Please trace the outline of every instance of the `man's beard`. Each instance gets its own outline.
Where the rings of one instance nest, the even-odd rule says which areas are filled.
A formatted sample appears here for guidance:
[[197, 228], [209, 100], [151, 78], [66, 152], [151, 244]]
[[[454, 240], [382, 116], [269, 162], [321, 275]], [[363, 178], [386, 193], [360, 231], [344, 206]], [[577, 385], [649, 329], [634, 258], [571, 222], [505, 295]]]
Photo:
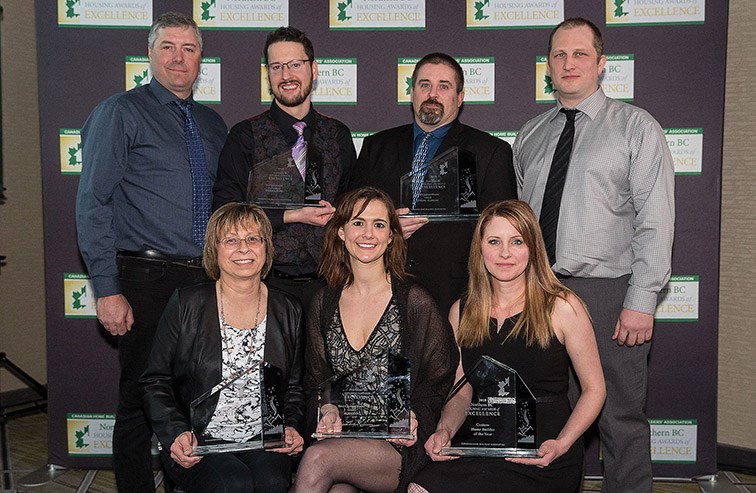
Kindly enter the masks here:
[[[441, 121], [444, 115], [444, 109], [443, 104], [438, 101], [434, 98], [429, 98], [421, 104], [418, 113], [419, 120], [426, 125], [436, 125]], [[439, 108], [430, 109], [426, 107], [427, 102], [436, 104]]]
[[312, 79], [306, 84], [301, 81], [293, 79], [289, 79], [288, 81], [282, 81], [278, 86], [284, 85], [289, 81], [295, 81], [300, 84], [300, 89], [297, 94], [296, 94], [291, 97], [285, 97], [283, 94], [279, 95], [274, 94], [277, 102], [281, 103], [281, 105], [289, 107], [295, 107], [300, 105], [305, 102], [305, 101], [310, 94], [312, 89]]

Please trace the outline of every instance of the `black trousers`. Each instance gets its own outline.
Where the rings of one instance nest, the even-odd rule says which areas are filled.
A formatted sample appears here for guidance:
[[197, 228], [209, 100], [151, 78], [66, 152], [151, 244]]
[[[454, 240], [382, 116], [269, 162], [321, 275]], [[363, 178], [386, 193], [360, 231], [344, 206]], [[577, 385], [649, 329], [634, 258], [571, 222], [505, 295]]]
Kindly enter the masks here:
[[151, 446], [152, 431], [146, 418], [138, 388], [138, 380], [145, 368], [159, 320], [170, 297], [177, 288], [208, 280], [203, 268], [180, 266], [165, 262], [129, 257], [118, 257], [118, 265], [123, 294], [131, 305], [135, 321], [130, 331], [119, 338], [118, 348], [121, 371], [119, 387], [119, 399], [113, 436], [113, 460], [117, 486], [120, 493], [143, 493], [155, 490], [154, 485]]

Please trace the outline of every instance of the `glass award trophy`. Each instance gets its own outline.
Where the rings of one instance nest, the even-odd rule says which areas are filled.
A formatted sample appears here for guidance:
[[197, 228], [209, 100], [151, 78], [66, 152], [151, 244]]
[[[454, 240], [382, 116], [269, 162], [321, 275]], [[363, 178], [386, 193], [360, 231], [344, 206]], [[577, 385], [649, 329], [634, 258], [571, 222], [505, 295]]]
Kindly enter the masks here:
[[457, 147], [453, 147], [435, 157], [418, 173], [422, 174], [421, 183], [418, 194], [413, 190], [414, 172], [409, 172], [400, 178], [400, 207], [409, 207], [411, 216], [428, 217], [431, 221], [442, 220], [476, 219], [479, 213], [477, 202], [477, 190], [475, 157], [472, 153]]
[[380, 378], [378, 370], [381, 361], [366, 361], [354, 370], [333, 376], [318, 386], [318, 428], [312, 436], [319, 439], [337, 437], [388, 438], [408, 439], [413, 437], [410, 430], [410, 362], [408, 358], [389, 352], [383, 359], [386, 363], [388, 370], [387, 376]]
[[253, 165], [248, 177], [247, 196], [247, 201], [264, 208], [293, 209], [308, 206], [320, 207], [318, 203], [322, 198], [322, 162], [321, 153], [313, 146], [308, 146], [307, 155], [307, 165], [304, 180], [291, 155], [291, 149]]
[[483, 356], [469, 372], [455, 385], [450, 393], [449, 399], [468, 383], [472, 388], [472, 399], [465, 421], [452, 439], [451, 446], [442, 448], [440, 455], [490, 457], [537, 457], [536, 430], [536, 400], [517, 371], [487, 356]]
[[[281, 369], [263, 361], [259, 366], [255, 366], [232, 375], [201, 395], [190, 404], [190, 419], [197, 444], [193, 450], [193, 455], [206, 455], [220, 453], [278, 448], [285, 445], [284, 436], [283, 395], [281, 381]], [[244, 386], [250, 383], [250, 376], [254, 371], [259, 371], [260, 434], [244, 442], [231, 442], [211, 436], [207, 431], [206, 427], [214, 413], [222, 390], [229, 387]]]

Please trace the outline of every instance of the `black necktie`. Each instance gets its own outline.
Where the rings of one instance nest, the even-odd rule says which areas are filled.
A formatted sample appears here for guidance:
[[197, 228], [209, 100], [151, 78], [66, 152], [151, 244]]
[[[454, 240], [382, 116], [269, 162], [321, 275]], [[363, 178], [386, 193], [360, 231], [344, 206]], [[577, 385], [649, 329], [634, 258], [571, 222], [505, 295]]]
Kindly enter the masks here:
[[577, 110], [563, 109], [559, 110], [566, 115], [566, 121], [555, 150], [547, 181], [539, 220], [549, 259], [550, 265], [554, 265], [556, 258], [555, 247], [560, 205], [573, 144], [575, 129], [574, 123]]

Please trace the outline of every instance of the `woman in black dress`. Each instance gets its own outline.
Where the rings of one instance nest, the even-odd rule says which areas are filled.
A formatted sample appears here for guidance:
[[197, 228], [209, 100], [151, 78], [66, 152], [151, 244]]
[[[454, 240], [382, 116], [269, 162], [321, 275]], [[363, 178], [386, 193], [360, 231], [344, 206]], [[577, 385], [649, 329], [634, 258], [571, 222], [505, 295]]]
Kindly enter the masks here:
[[[605, 398], [604, 381], [592, 326], [584, 305], [574, 294], [560, 283], [550, 269], [538, 222], [529, 206], [525, 202], [511, 200], [493, 203], [482, 212], [473, 237], [468, 268], [470, 275], [467, 296], [453, 305], [449, 317], [461, 351], [461, 359], [456, 378], [461, 378], [483, 355], [487, 355], [518, 371], [536, 398], [537, 458], [461, 458], [451, 461], [451, 457], [440, 455], [441, 449], [448, 446], [464, 420], [473, 395], [469, 383], [445, 404], [436, 430], [425, 443], [425, 451], [433, 461], [414, 478], [408, 492], [548, 492], [561, 493], [577, 491], [581, 482], [583, 453], [581, 436], [598, 415]], [[570, 362], [575, 369], [582, 391], [573, 410], [567, 399], [568, 374]]]
[[365, 392], [375, 392], [388, 374], [387, 352], [398, 353], [410, 360], [411, 439], [331, 438], [321, 440], [307, 449], [302, 460], [294, 487], [295, 492], [376, 492], [405, 491], [408, 481], [428, 460], [422, 445], [435, 428], [444, 399], [453, 381], [458, 355], [451, 328], [426, 290], [410, 281], [405, 270], [406, 248], [398, 218], [388, 194], [375, 188], [361, 188], [343, 196], [327, 228], [321, 271], [328, 285], [314, 297], [308, 312], [305, 387], [308, 406], [309, 431], [336, 431], [340, 418], [329, 404], [323, 405], [321, 422], [315, 422], [318, 413], [316, 395], [317, 385], [333, 376], [359, 369], [352, 374], [349, 383]]

